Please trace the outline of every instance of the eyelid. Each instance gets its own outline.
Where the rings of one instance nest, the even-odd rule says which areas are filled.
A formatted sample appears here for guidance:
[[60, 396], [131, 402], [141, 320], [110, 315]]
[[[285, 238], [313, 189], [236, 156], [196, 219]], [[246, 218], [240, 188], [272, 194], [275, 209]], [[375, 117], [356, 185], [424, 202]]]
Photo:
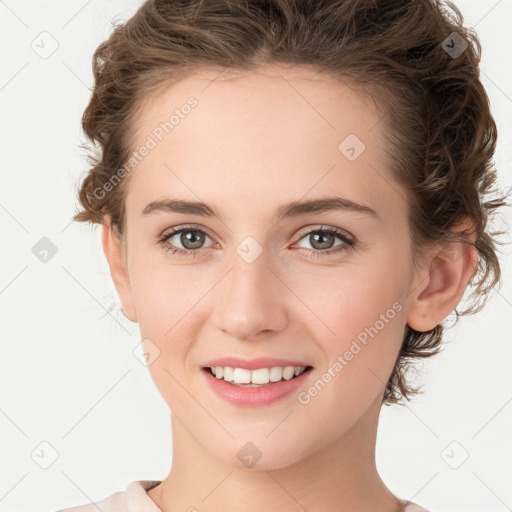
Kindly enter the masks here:
[[199, 225], [191, 224], [185, 224], [181, 225], [167, 229], [158, 237], [159, 241], [160, 241], [169, 237], [172, 235], [188, 229], [202, 231], [206, 234], [214, 241], [215, 237], [211, 231], [207, 228], [203, 226]]
[[336, 234], [344, 237], [352, 243], [356, 243], [357, 239], [352, 235], [344, 229], [329, 225], [310, 225], [301, 229], [296, 235], [299, 241], [304, 236], [316, 231], [322, 231], [330, 233]]
[[[341, 228], [322, 224], [312, 224], [300, 229], [295, 236], [299, 241], [304, 236], [315, 231], [323, 231], [341, 234], [354, 243], [358, 240], [348, 232]], [[172, 235], [187, 229], [196, 229], [200, 231], [204, 231], [213, 241], [216, 238], [210, 230], [204, 226], [193, 224], [185, 224], [165, 230], [160, 236], [159, 240], [165, 239]]]
[[[329, 225], [319, 224], [302, 227], [295, 236], [296, 240], [294, 244], [298, 243], [302, 238], [315, 232], [322, 232], [331, 234], [339, 238], [343, 242], [342, 246], [346, 246], [346, 249], [355, 247], [358, 243], [357, 238], [345, 230], [341, 228]], [[220, 245], [211, 231], [207, 228], [201, 225], [193, 224], [185, 224], [172, 227], [168, 229], [159, 237], [158, 242], [162, 244], [173, 245], [166, 241], [169, 238], [186, 230], [195, 230], [203, 232], [218, 246]], [[180, 253], [194, 255], [203, 249], [207, 249], [212, 247], [205, 247], [198, 249], [184, 249], [176, 248], [175, 252]], [[323, 254], [327, 256], [339, 252], [335, 250], [317, 251], [307, 249], [303, 249], [318, 256]]]

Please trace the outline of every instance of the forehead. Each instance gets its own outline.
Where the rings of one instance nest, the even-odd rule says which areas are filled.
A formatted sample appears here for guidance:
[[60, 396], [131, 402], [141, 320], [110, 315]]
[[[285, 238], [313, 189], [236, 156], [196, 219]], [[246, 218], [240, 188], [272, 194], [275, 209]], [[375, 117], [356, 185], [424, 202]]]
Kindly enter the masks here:
[[[272, 65], [253, 71], [225, 71], [218, 69], [204, 69], [171, 84], [146, 100], [135, 121], [132, 149], [137, 150], [151, 141], [152, 148], [131, 173], [127, 201], [141, 206], [144, 201], [154, 200], [166, 192], [193, 200], [201, 196], [219, 204], [228, 201], [234, 193], [248, 205], [258, 197], [274, 197], [286, 193], [286, 200], [300, 199], [311, 190], [322, 196], [336, 187], [348, 197], [377, 204], [384, 199], [383, 182], [376, 174], [389, 173], [383, 136], [383, 116], [367, 98], [347, 83], [341, 83], [311, 68], [302, 66]], [[396, 202], [396, 189], [389, 192]]]
[[[163, 82], [156, 93], [148, 95], [143, 101], [143, 106], [133, 125], [136, 145], [142, 143], [142, 137], [153, 131], [159, 121], [168, 120], [175, 111], [179, 116], [179, 124], [186, 119], [189, 131], [203, 129], [207, 134], [212, 127], [207, 121], [215, 120], [217, 129], [235, 125], [237, 129], [247, 128], [253, 134], [256, 129], [265, 128], [266, 133], [279, 132], [285, 127], [296, 126], [297, 119], [303, 122], [291, 135], [314, 130], [337, 132], [340, 137], [345, 130], [359, 131], [362, 138], [365, 131], [371, 130], [383, 115], [362, 91], [358, 91], [347, 81], [336, 80], [310, 66], [281, 64], [263, 66], [251, 71], [208, 68], [198, 70], [177, 81]], [[186, 105], [192, 97], [198, 105], [191, 109]], [[166, 133], [174, 138], [181, 129]], [[270, 122], [280, 121], [277, 125]]]

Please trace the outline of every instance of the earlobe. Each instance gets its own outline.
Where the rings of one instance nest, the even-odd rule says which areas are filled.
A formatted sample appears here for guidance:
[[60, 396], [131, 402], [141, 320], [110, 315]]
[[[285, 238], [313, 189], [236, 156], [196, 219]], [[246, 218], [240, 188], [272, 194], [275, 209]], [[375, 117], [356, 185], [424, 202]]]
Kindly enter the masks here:
[[445, 243], [435, 248], [429, 264], [418, 274], [413, 290], [410, 292], [411, 300], [407, 323], [413, 329], [420, 332], [426, 332], [433, 329], [452, 313], [459, 303], [470, 281], [476, 270], [478, 262], [478, 251], [474, 245], [476, 238], [472, 224], [469, 220], [465, 220], [456, 228], [465, 230], [465, 241]]
[[133, 322], [138, 322], [133, 300], [129, 277], [120, 242], [111, 225], [110, 217], [106, 215], [105, 222], [101, 227], [102, 231], [101, 235], [103, 249], [109, 266], [112, 279], [121, 302], [123, 314]]

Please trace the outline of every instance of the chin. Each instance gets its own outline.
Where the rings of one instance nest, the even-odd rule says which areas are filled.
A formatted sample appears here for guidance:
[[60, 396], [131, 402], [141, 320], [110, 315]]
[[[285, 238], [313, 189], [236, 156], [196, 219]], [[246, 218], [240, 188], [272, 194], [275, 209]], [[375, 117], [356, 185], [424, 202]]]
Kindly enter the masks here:
[[304, 442], [299, 444], [292, 437], [288, 436], [287, 439], [282, 439], [278, 436], [271, 440], [263, 435], [260, 437], [254, 436], [252, 442], [250, 437], [246, 436], [242, 439], [231, 439], [228, 446], [220, 446], [220, 452], [216, 453], [218, 445], [214, 451], [209, 450], [213, 456], [228, 466], [249, 471], [260, 471], [276, 470], [286, 468], [300, 461], [302, 458], [308, 456], [303, 451], [297, 450], [297, 446], [304, 446]]

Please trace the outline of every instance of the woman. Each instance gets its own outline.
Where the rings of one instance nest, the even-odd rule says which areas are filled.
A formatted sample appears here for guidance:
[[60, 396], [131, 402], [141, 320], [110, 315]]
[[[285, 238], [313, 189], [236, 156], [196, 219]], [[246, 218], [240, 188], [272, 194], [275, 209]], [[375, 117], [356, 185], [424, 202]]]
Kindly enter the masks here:
[[[81, 185], [79, 196], [83, 210], [74, 219], [102, 224], [103, 247], [125, 316], [140, 325], [143, 353], [153, 380], [172, 413], [173, 465], [163, 481], [140, 480], [97, 503], [70, 508], [65, 511], [196, 510], [246, 511], [275, 510], [414, 512], [426, 509], [392, 493], [378, 475], [375, 463], [375, 445], [380, 409], [420, 392], [406, 380], [408, 365], [440, 351], [444, 318], [478, 311], [501, 275], [493, 236], [487, 231], [490, 214], [505, 204], [502, 197], [483, 202], [497, 180], [492, 162], [497, 130], [478, 73], [480, 47], [477, 35], [463, 27], [459, 11], [430, 0], [375, 1], [371, 0], [173, 1], [147, 0], [125, 24], [119, 26], [94, 54], [95, 89], [83, 117], [84, 132], [103, 149]], [[455, 310], [468, 286], [473, 288], [474, 304], [462, 313]]]

